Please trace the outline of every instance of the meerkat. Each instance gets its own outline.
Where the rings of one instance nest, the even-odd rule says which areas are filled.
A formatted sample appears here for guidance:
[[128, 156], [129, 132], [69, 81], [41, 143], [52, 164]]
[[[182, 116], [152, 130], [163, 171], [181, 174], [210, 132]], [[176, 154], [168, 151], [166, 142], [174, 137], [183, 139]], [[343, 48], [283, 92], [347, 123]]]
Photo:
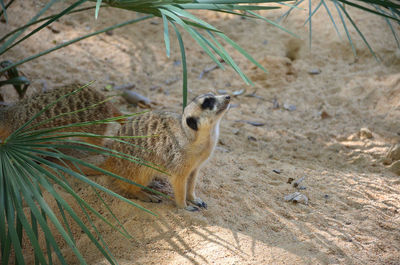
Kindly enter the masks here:
[[[150, 136], [145, 138], [129, 138], [130, 145], [119, 142], [112, 143], [112, 149], [137, 157], [160, 166], [168, 173], [169, 180], [172, 185], [177, 207], [192, 211], [197, 211], [201, 208], [206, 208], [207, 204], [195, 194], [195, 183], [200, 168], [213, 152], [218, 141], [220, 120], [229, 108], [230, 96], [218, 96], [208, 93], [197, 97], [185, 107], [182, 115], [164, 111], [153, 111], [134, 117], [121, 127], [118, 133], [119, 136]], [[133, 181], [144, 186], [148, 185], [158, 173], [154, 169], [119, 158], [111, 157], [103, 164], [103, 168]], [[158, 198], [145, 192], [138, 187], [114, 178], [113, 182], [118, 190], [128, 196], [149, 202], [159, 202]], [[187, 201], [192, 203], [197, 206], [188, 206]]]
[[[59, 101], [53, 106], [36, 118], [32, 123], [33, 125], [49, 119], [56, 118], [48, 122], [37, 127], [35, 129], [49, 128], [87, 121], [101, 120], [107, 118], [120, 116], [122, 115], [109, 101], [93, 106], [96, 104], [106, 100], [106, 97], [99, 92], [92, 88], [88, 87]], [[74, 87], [63, 87], [65, 88], [56, 89], [41, 93], [37, 93], [18, 102], [13, 105], [4, 107], [0, 109], [0, 141], [4, 141], [9, 135], [28, 121], [37, 113], [49, 104], [55, 101], [64, 95], [72, 92], [78, 88]], [[77, 127], [73, 127], [62, 129], [62, 131], [79, 132], [85, 132], [104, 135], [109, 128], [103, 124], [97, 124], [93, 125]], [[102, 138], [87, 137], [84, 141], [98, 145], [102, 143]], [[65, 115], [55, 118], [57, 116], [64, 113], [73, 112], [84, 108], [88, 108], [87, 110]]]

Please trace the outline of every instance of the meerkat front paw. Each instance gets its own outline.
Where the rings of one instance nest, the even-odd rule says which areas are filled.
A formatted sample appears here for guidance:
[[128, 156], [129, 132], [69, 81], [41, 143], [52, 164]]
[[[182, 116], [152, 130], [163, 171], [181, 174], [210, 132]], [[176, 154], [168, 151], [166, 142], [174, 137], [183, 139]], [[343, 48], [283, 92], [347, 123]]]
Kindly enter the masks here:
[[192, 203], [201, 208], [207, 209], [207, 204], [201, 199], [197, 197], [198, 198], [196, 198], [190, 201], [192, 202]]

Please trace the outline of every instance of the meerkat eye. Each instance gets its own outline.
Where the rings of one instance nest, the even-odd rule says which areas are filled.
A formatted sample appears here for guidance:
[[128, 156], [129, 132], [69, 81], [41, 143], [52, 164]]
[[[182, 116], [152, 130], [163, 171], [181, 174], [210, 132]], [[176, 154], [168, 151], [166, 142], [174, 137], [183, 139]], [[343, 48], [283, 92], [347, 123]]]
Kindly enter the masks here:
[[188, 117], [186, 120], [187, 125], [192, 129], [196, 131], [198, 130], [198, 128], [197, 119], [193, 117]]
[[206, 109], [212, 110], [214, 108], [216, 101], [217, 100], [213, 97], [207, 97], [209, 98], [205, 98], [201, 106], [201, 107], [203, 110]]

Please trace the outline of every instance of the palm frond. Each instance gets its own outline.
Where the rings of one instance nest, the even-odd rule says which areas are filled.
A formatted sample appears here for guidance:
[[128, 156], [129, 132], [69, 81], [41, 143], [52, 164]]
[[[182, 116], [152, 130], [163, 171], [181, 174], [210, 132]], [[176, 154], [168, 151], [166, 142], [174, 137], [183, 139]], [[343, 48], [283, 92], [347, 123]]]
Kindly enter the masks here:
[[[58, 102], [51, 103], [7, 138], [6, 141], [0, 142], [0, 226], [1, 264], [7, 264], [14, 255], [17, 264], [25, 264], [22, 245], [24, 234], [32, 245], [36, 264], [52, 264], [54, 257], [62, 264], [67, 264], [57, 242], [61, 237], [71, 249], [80, 263], [85, 264], [85, 260], [77, 245], [70, 227], [77, 226], [83, 231], [98, 250], [107, 260], [111, 264], [117, 263], [106, 243], [99, 232], [93, 218], [98, 218], [125, 237], [131, 237], [103, 199], [102, 202], [111, 214], [114, 221], [109, 220], [77, 194], [64, 175], [69, 175], [92, 188], [97, 196], [101, 197], [100, 193], [106, 193], [142, 210], [154, 215], [154, 213], [87, 178], [80, 170], [80, 166], [85, 166], [133, 185], [148, 189], [160, 195], [166, 195], [152, 190], [79, 159], [62, 153], [60, 149], [82, 150], [88, 153], [112, 156], [150, 167], [161, 172], [167, 173], [156, 165], [138, 158], [117, 151], [78, 140], [71, 140], [70, 137], [103, 137], [95, 134], [76, 132], [62, 132], [64, 128], [87, 126], [99, 123], [115, 121], [119, 117], [89, 122], [71, 124], [52, 128], [42, 129], [32, 125], [35, 119], [42, 113]], [[72, 196], [89, 224], [85, 223], [76, 210], [71, 207], [70, 202], [66, 201], [54, 187], [54, 183], [58, 185], [63, 191]], [[50, 195], [56, 202], [56, 209], [52, 208], [44, 197], [43, 193]], [[39, 230], [45, 238], [45, 246], [39, 243]], [[58, 100], [80, 92], [84, 86], [66, 95]], [[30, 210], [27, 216], [22, 201], [26, 203]], [[117, 141], [126, 142], [114, 136], [109, 136]], [[74, 165], [78, 172], [71, 169], [69, 164]], [[35, 123], [40, 127], [44, 124]]]
[[144, 16], [139, 18], [130, 20], [119, 24], [114, 25], [92, 33], [79, 37], [69, 41], [63, 43], [52, 48], [31, 56], [19, 61], [12, 64], [7, 67], [0, 69], [0, 74], [12, 68], [33, 60], [50, 53], [80, 41], [87, 38], [118, 28], [128, 25], [132, 24], [148, 19], [152, 17], [151, 15], [147, 15], [149, 16]]
[[[380, 16], [384, 18], [393, 35], [397, 45], [400, 49], [400, 47], [396, 31], [392, 25], [391, 21], [394, 21], [400, 24], [399, 10], [400, 6], [396, 1], [390, 0], [361, 0], [357, 1], [345, 0], [329, 0], [333, 4], [340, 19], [353, 53], [355, 57], [357, 57], [357, 53], [348, 29], [347, 20], [355, 30], [376, 60], [378, 59], [370, 44], [352, 17], [349, 11], [345, 8], [345, 4]], [[309, 0], [308, 4], [309, 6], [309, 14], [304, 24], [309, 23], [309, 44], [311, 49], [312, 33], [312, 18], [319, 9], [323, 5], [340, 39], [341, 37], [338, 28], [331, 11], [327, 4], [327, 0], [320, 0], [313, 11], [312, 8], [312, 0]], [[294, 8], [292, 6], [287, 12], [282, 15], [281, 19], [287, 17]], [[293, 6], [297, 6], [305, 0], [300, 0]]]
[[[86, 9], [95, 8], [95, 17], [97, 18], [102, 7], [107, 6], [143, 13], [149, 15], [138, 19], [125, 22], [63, 43], [55, 47], [23, 59], [5, 68], [0, 69], [0, 73], [4, 72], [13, 67], [17, 66], [92, 36], [120, 27], [135, 23], [149, 18], [155, 16], [162, 18], [164, 27], [164, 35], [167, 57], [170, 53], [169, 38], [167, 22], [172, 22], [182, 27], [200, 46], [206, 53], [219, 67], [223, 68], [219, 58], [229, 58], [227, 51], [216, 46], [211, 42], [200, 32], [194, 29], [218, 32], [220, 37], [242, 53], [247, 58], [252, 62], [256, 62], [250, 55], [244, 52], [242, 48], [238, 49], [239, 45], [235, 43], [212, 25], [196, 17], [186, 10], [207, 10], [217, 12], [224, 12], [241, 16], [246, 16], [252, 18], [260, 18], [282, 29], [286, 30], [281, 26], [255, 13], [256, 10], [266, 10], [280, 8], [283, 2], [292, 0], [275, 1], [277, 0], [260, 1], [260, 0], [247, 1], [203, 0], [194, 2], [187, 0], [149, 0], [145, 1], [131, 0], [89, 0], [96, 5]], [[0, 56], [56, 20], [68, 14], [85, 10], [84, 8], [75, 9], [88, 0], [78, 0], [57, 14], [41, 19], [38, 18], [57, 0], [52, 0], [27, 24], [2, 37], [3, 44], [0, 48]], [[247, 84], [252, 83], [232, 59], [228, 64], [231, 67], [238, 73]], [[16, 40], [28, 26], [38, 23], [38, 21], [44, 21], [44, 23], [33, 30], [28, 34], [17, 41]], [[187, 79], [184, 78], [183, 87], [183, 101], [186, 102], [187, 88]], [[278, 3], [278, 6], [263, 5]], [[185, 67], [182, 74], [185, 78]], [[181, 48], [181, 54], [183, 58], [183, 51]]]

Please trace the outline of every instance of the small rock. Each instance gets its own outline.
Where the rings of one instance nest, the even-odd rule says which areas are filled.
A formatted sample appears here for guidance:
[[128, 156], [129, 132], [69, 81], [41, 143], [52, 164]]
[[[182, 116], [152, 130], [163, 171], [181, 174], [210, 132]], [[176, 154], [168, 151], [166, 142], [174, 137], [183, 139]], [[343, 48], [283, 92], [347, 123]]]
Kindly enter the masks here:
[[137, 105], [143, 108], [151, 108], [152, 101], [146, 97], [143, 96], [138, 93], [135, 92], [130, 90], [124, 90], [122, 94], [122, 96], [128, 103]]
[[303, 204], [308, 205], [308, 200], [307, 196], [304, 195], [299, 192], [296, 192], [285, 196], [284, 199], [286, 201], [291, 201], [297, 203], [305, 203]]
[[288, 179], [287, 183], [290, 184], [295, 180], [292, 178], [288, 178]]
[[305, 178], [306, 177], [302, 177], [300, 178], [293, 183], [293, 187], [295, 187], [295, 188], [299, 186], [299, 185]]
[[111, 30], [107, 31], [104, 33], [109, 36], [112, 36], [113, 35], [113, 31]]
[[240, 182], [244, 180], [244, 176], [240, 175], [240, 176], [233, 178], [233, 181], [238, 182]]
[[326, 193], [324, 196], [325, 199], [328, 199], [329, 197], [328, 193], [327, 195]]
[[308, 188], [304, 186], [298, 186], [297, 189], [300, 190], [305, 190]]
[[253, 141], [257, 141], [257, 139], [256, 138], [252, 136], [248, 136], [248, 140]]
[[289, 104], [285, 103], [284, 102], [283, 108], [286, 110], [291, 111], [295, 111], [296, 110], [296, 106], [294, 105]]
[[279, 109], [280, 106], [278, 101], [275, 97], [273, 100], [273, 109]]
[[389, 170], [396, 174], [400, 176], [400, 160], [395, 162], [389, 167]]
[[218, 89], [217, 92], [219, 95], [223, 95], [228, 94], [227, 90], [222, 89]]
[[310, 75], [317, 75], [321, 73], [321, 70], [319, 69], [313, 69], [308, 72]]
[[360, 139], [369, 139], [373, 138], [372, 132], [367, 128], [361, 128], [359, 132], [359, 135]]
[[256, 127], [267, 125], [266, 124], [262, 122], [250, 121], [244, 121], [247, 123], [253, 126], [257, 126]]
[[244, 89], [240, 89], [242, 90], [235, 91], [231, 94], [234, 96], [238, 96], [243, 94], [246, 90]]
[[232, 129], [232, 132], [234, 135], [238, 135], [240, 130], [235, 128], [236, 129]]
[[321, 118], [322, 119], [326, 119], [331, 117], [332, 116], [328, 114], [330, 113], [328, 113], [324, 110], [319, 113], [319, 114]]
[[281, 170], [275, 169], [272, 170], [272, 171], [277, 174], [281, 174]]

